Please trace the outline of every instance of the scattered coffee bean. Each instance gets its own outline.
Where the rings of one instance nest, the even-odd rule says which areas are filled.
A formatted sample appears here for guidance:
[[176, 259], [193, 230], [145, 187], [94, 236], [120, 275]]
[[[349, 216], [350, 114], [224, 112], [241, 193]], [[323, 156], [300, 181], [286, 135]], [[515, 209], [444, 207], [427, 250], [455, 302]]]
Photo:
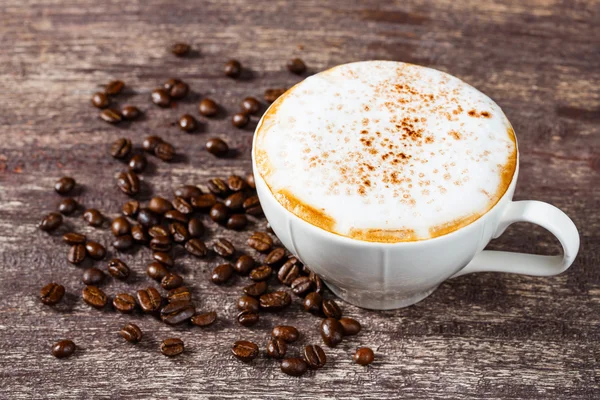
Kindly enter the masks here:
[[241, 275], [246, 275], [254, 268], [255, 264], [255, 260], [251, 257], [247, 255], [243, 255], [238, 258], [238, 259], [234, 265], [234, 268], [237, 273]]
[[184, 322], [190, 319], [195, 313], [195, 307], [188, 301], [173, 301], [166, 305], [161, 311], [161, 317], [162, 321], [170, 325], [176, 325]]
[[132, 323], [128, 323], [119, 332], [122, 337], [127, 341], [131, 343], [137, 343], [141, 341], [143, 334], [140, 328], [136, 325]]
[[150, 313], [151, 312], [157, 311], [160, 307], [162, 299], [159, 292], [153, 287], [151, 287], [142, 290], [138, 290], [136, 294], [138, 303], [144, 312]]
[[238, 310], [242, 311], [247, 310], [256, 313], [259, 311], [259, 302], [253, 297], [247, 295], [243, 295], [238, 299], [237, 306]]
[[140, 207], [140, 203], [136, 200], [130, 200], [125, 203], [122, 207], [122, 211], [123, 215], [130, 217], [136, 217]]
[[174, 148], [171, 144], [164, 142], [158, 144], [155, 148], [154, 153], [157, 157], [163, 161], [167, 162], [172, 161], [175, 156], [175, 150]]
[[227, 155], [229, 148], [226, 142], [219, 138], [212, 138], [207, 141], [206, 146], [207, 151], [217, 157], [223, 157]]
[[241, 340], [237, 341], [233, 344], [232, 351], [233, 355], [240, 360], [244, 362], [250, 362], [258, 356], [259, 350], [258, 346], [254, 343], [249, 341]]
[[130, 313], [134, 310], [136, 306], [136, 302], [134, 297], [129, 294], [125, 293], [118, 293], [113, 299], [112, 303], [114, 308], [118, 311], [122, 313]]
[[134, 240], [132, 236], [133, 235], [127, 234], [116, 237], [115, 239], [112, 243], [112, 246], [116, 249], [120, 251], [125, 251], [132, 248], [134, 244]]
[[194, 131], [197, 127], [197, 123], [196, 119], [192, 116], [188, 114], [185, 114], [180, 117], [178, 121], [178, 126], [179, 124], [180, 129], [188, 133]]
[[194, 315], [191, 319], [192, 324], [196, 326], [205, 327], [207, 327], [211, 325], [216, 321], [217, 317], [217, 313], [213, 311], [209, 312]]
[[90, 241], [88, 241], [85, 246], [88, 255], [92, 258], [96, 260], [100, 260], [104, 258], [106, 253], [106, 251], [105, 247], [100, 244], [96, 242]]
[[191, 203], [193, 207], [194, 207], [201, 210], [205, 210], [210, 209], [215, 203], [216, 205], [217, 200], [215, 195], [211, 193], [207, 194], [203, 194], [199, 196], [196, 196], [191, 199]]
[[108, 108], [103, 110], [100, 114], [100, 118], [104, 121], [113, 124], [119, 123], [122, 119], [122, 117], [119, 111], [114, 109]]
[[169, 290], [174, 289], [180, 287], [183, 283], [183, 278], [179, 275], [175, 273], [168, 273], [161, 281], [161, 285], [164, 289]]
[[164, 214], [164, 218], [168, 220], [181, 222], [183, 223], [187, 223], [188, 221], [188, 217], [177, 210], [169, 210]]
[[311, 272], [309, 276], [309, 277], [313, 283], [313, 284], [315, 288], [315, 292], [320, 293], [322, 294], [324, 285], [320, 277], [313, 272]]
[[266, 351], [268, 356], [275, 359], [280, 359], [284, 358], [284, 357], [287, 352], [287, 345], [284, 340], [278, 339], [270, 339], [267, 343]]
[[205, 229], [204, 225], [200, 219], [196, 218], [191, 218], [188, 223], [187, 226], [187, 230], [190, 236], [190, 237], [195, 238], [201, 237], [204, 233]]
[[40, 222], [38, 226], [42, 231], [50, 232], [55, 230], [59, 228], [62, 223], [63, 219], [62, 215], [60, 213], [52, 212], [45, 216]]
[[237, 192], [230, 195], [225, 199], [224, 203], [227, 208], [233, 211], [238, 211], [242, 209], [244, 203], [245, 197], [244, 193], [240, 192]]
[[273, 241], [271, 237], [267, 234], [263, 232], [254, 232], [254, 234], [247, 240], [247, 244], [251, 247], [260, 252], [264, 253], [269, 251], [273, 245]]
[[299, 75], [303, 74], [306, 70], [306, 66], [304, 62], [301, 59], [297, 58], [293, 58], [289, 60], [288, 60], [286, 64], [288, 70], [293, 73]]
[[237, 316], [237, 320], [239, 324], [246, 327], [250, 327], [258, 323], [259, 321], [259, 314], [255, 312], [253, 312], [249, 310], [242, 310]]
[[184, 243], [190, 238], [190, 234], [189, 234], [187, 229], [186, 226], [179, 222], [174, 222], [169, 225], [169, 229], [174, 241], [177, 243]]
[[232, 257], [235, 252], [235, 248], [231, 242], [226, 239], [220, 238], [213, 243], [213, 249], [216, 253], [222, 257], [227, 258], [228, 258]]
[[332, 318], [327, 318], [322, 321], [320, 329], [322, 338], [325, 344], [330, 347], [335, 347], [342, 341], [343, 337], [343, 326], [336, 319]]
[[320, 294], [316, 292], [310, 292], [304, 299], [303, 303], [304, 309], [314, 315], [320, 316], [321, 312], [322, 298]]
[[302, 297], [312, 290], [312, 283], [309, 277], [305, 276], [302, 276], [297, 278], [292, 282], [291, 287], [292, 292], [298, 296]]
[[323, 367], [326, 363], [326, 354], [320, 346], [316, 345], [308, 345], [304, 347], [303, 356], [308, 365], [312, 369], [318, 369]]
[[176, 197], [172, 202], [174, 208], [181, 213], [185, 215], [191, 214], [193, 212], [193, 208], [191, 204], [189, 202], [182, 198], [178, 197]]
[[115, 278], [122, 280], [129, 278], [130, 270], [126, 263], [119, 259], [113, 258], [108, 263], [108, 272]]
[[84, 260], [86, 256], [86, 249], [85, 245], [81, 244], [76, 244], [71, 246], [67, 255], [67, 260], [71, 263], [77, 265], [84, 261]]
[[204, 98], [199, 104], [198, 109], [199, 113], [204, 116], [209, 117], [215, 116], [218, 112], [219, 111], [219, 107], [217, 103], [211, 99], [209, 98]]
[[235, 127], [239, 128], [243, 128], [249, 123], [249, 119], [248, 115], [242, 112], [238, 113], [237, 113], [232, 116], [232, 125]]
[[91, 99], [92, 106], [102, 109], [108, 107], [109, 103], [109, 98], [104, 93], [100, 92], [95, 92], [97, 93], [94, 93]]
[[234, 271], [233, 266], [229, 263], [225, 263], [219, 265], [213, 269], [211, 279], [213, 283], [218, 284], [223, 284], [227, 282], [232, 276]]
[[247, 185], [247, 184], [243, 178], [237, 175], [232, 175], [228, 177], [227, 182], [227, 187], [233, 192], [238, 192], [244, 189], [246, 189]]
[[136, 107], [131, 105], [125, 105], [121, 110], [121, 114], [124, 119], [128, 120], [132, 120], [136, 119], [141, 115], [141, 111]]
[[168, 229], [161, 225], [156, 225], [154, 226], [153, 226], [148, 229], [148, 233], [152, 238], [161, 237], [165, 237], [169, 238], [170, 236]]
[[171, 98], [169, 94], [166, 90], [158, 88], [154, 89], [151, 93], [151, 98], [152, 102], [160, 107], [164, 108], [169, 107], [171, 102]]
[[180, 197], [188, 201], [190, 201], [192, 197], [196, 197], [202, 195], [202, 190], [196, 186], [192, 185], [184, 185], [180, 187], [176, 189], [175, 188], [174, 195], [176, 197]]
[[191, 238], [184, 246], [187, 252], [192, 255], [199, 258], [204, 257], [208, 254], [208, 249], [203, 241], [197, 238]]
[[148, 276], [153, 279], [159, 281], [161, 280], [167, 275], [168, 271], [160, 262], [154, 261], [148, 265], [148, 266], [146, 271]]
[[264, 98], [266, 102], [271, 103], [273, 102], [287, 91], [283, 88], [278, 88], [276, 89], [269, 89], [265, 90], [264, 94]]
[[237, 78], [241, 75], [242, 67], [240, 62], [234, 59], [232, 59], [227, 62], [224, 67], [224, 71], [226, 76], [228, 76], [232, 78]]
[[162, 138], [158, 136], [147, 136], [143, 141], [142, 146], [143, 150], [150, 153], [154, 153], [154, 151], [157, 145], [163, 142]]
[[[256, 217], [263, 215], [263, 211], [261, 206], [260, 203], [256, 202], [259, 204], [253, 206], [249, 206], [245, 208], [245, 212], [249, 215], [252, 215]], [[244, 203], [244, 206], [248, 205], [246, 204], [248, 203]]]
[[165, 266], [170, 268], [174, 266], [174, 261], [172, 257], [167, 253], [163, 252], [153, 252], [152, 257], [154, 260], [159, 262]]
[[246, 181], [249, 187], [253, 189], [256, 189], [255, 181], [253, 173], [249, 173], [246, 178]]
[[135, 154], [130, 160], [128, 165], [131, 170], [137, 173], [140, 173], [144, 171], [147, 165], [147, 161], [146, 157], [142, 154]]
[[335, 300], [327, 299], [329, 300], [323, 300], [322, 305], [322, 309], [324, 313], [327, 317], [333, 318], [337, 320], [341, 318], [342, 314], [342, 312]]
[[72, 198], [65, 198], [59, 202], [58, 207], [57, 207], [59, 212], [64, 215], [69, 215], [73, 214], [76, 210], [78, 206], [78, 205], [77, 201]]
[[130, 170], [125, 172], [121, 172], [116, 175], [117, 187], [124, 193], [130, 196], [136, 195], [140, 190], [140, 181], [138, 175]]
[[249, 285], [243, 288], [243, 292], [247, 295], [255, 297], [258, 297], [262, 295], [266, 292], [268, 285], [266, 281], [260, 281], [262, 282], [257, 282]]
[[229, 187], [228, 187], [226, 182], [223, 180], [219, 178], [212, 178], [207, 182], [207, 186], [210, 192], [216, 195], [216, 196], [223, 197], [227, 196], [229, 193]]
[[63, 177], [56, 181], [55, 186], [55, 191], [60, 194], [66, 194], [72, 191], [75, 186], [76, 183], [74, 179], [70, 177]]
[[170, 290], [167, 294], [167, 299], [169, 303], [176, 301], [182, 301], [191, 302], [192, 298], [192, 295], [189, 288], [185, 287], [180, 287]]
[[130, 233], [131, 227], [130, 223], [129, 222], [125, 217], [121, 216], [120, 216], [112, 220], [111, 226], [111, 230], [114, 236], [118, 236]]
[[167, 252], [171, 250], [172, 246], [171, 240], [170, 237], [166, 236], [159, 236], [151, 239], [149, 246], [151, 250], [159, 252]]
[[149, 209], [147, 208], [141, 208], [138, 213], [137, 218], [137, 220], [143, 227], [148, 228], [152, 226], [156, 225], [160, 223], [160, 220], [158, 216]]
[[246, 97], [242, 102], [241, 104], [242, 110], [249, 114], [253, 114], [257, 113], [260, 109], [260, 103], [256, 98], [252, 97]]
[[247, 218], [245, 214], [233, 214], [232, 216], [228, 218], [226, 225], [227, 228], [230, 229], [239, 231], [246, 227], [248, 223], [248, 222]]
[[166, 199], [165, 198], [156, 196], [151, 199], [148, 204], [148, 209], [153, 212], [157, 214], [161, 215], [165, 213], [173, 208], [172, 203]]
[[347, 318], [340, 318], [339, 321], [343, 328], [344, 337], [345, 336], [355, 335], [358, 334], [361, 330], [361, 325], [357, 320], [350, 318], [345, 317]]
[[307, 370], [308, 366], [304, 359], [299, 357], [291, 358], [284, 359], [281, 363], [281, 371], [288, 375], [293, 376], [300, 376], [304, 374]]
[[373, 350], [367, 347], [360, 347], [362, 348], [358, 348], [356, 352], [353, 356], [353, 361], [358, 364], [361, 365], [365, 366], [371, 364], [374, 360], [374, 355]]
[[172, 45], [171, 50], [172, 54], [173, 54], [178, 57], [183, 57], [189, 54], [189, 53], [191, 49], [190, 45], [186, 43], [176, 43]]
[[114, 80], [110, 82], [105, 86], [105, 92], [107, 95], [114, 96], [119, 94], [124, 89], [125, 85], [124, 81], [118, 80]]
[[40, 290], [40, 299], [43, 304], [50, 305], [54, 305], [58, 303], [63, 297], [65, 292], [65, 288], [61, 285], [56, 283], [49, 283]]
[[79, 244], [84, 244], [86, 241], [86, 237], [85, 235], [73, 232], [68, 232], [70, 233], [65, 233], [62, 237], [63, 241], [68, 244], [72, 245]]
[[275, 338], [280, 339], [288, 343], [291, 343], [297, 341], [299, 337], [299, 332], [296, 328], [292, 326], [278, 325], [273, 328], [272, 333], [272, 337]]
[[283, 263], [285, 259], [286, 251], [283, 247], [278, 247], [274, 249], [265, 257], [264, 264], [274, 267], [277, 267], [283, 264]]
[[184, 352], [184, 343], [181, 339], [177, 338], [169, 338], [162, 341], [160, 348], [162, 354], [166, 356], [171, 357], [176, 356]]
[[265, 281], [269, 279], [271, 277], [272, 273], [272, 269], [270, 266], [266, 265], [262, 265], [252, 270], [249, 275], [250, 279], [254, 281]]
[[82, 296], [84, 301], [89, 305], [99, 309], [103, 308], [107, 304], [108, 299], [105, 293], [100, 289], [95, 286], [89, 285], [84, 287], [82, 291]]
[[174, 84], [169, 91], [169, 94], [171, 98], [175, 99], [179, 99], [183, 98], [188, 94], [189, 90], [189, 85], [184, 82], [181, 81]]
[[130, 139], [126, 138], [119, 138], [111, 144], [110, 151], [111, 156], [118, 159], [123, 159], [131, 153], [132, 149], [132, 143]]
[[259, 297], [260, 306], [264, 309], [270, 311], [278, 311], [289, 306], [291, 303], [291, 297], [288, 292], [282, 291], [277, 291], [273, 292], [264, 294]]
[[75, 352], [76, 347], [73, 341], [69, 340], [63, 340], [54, 344], [52, 348], [52, 354], [57, 358], [65, 358], [70, 356]]
[[82, 277], [82, 282], [87, 285], [97, 286], [97, 285], [101, 284], [105, 277], [105, 275], [103, 271], [95, 267], [92, 267], [85, 270]]
[[181, 82], [182, 81], [178, 78], [170, 78], [163, 84], [163, 88], [168, 92], [177, 84]]
[[131, 235], [134, 241], [140, 243], [147, 243], [149, 239], [148, 235], [144, 228], [140, 225], [135, 225], [131, 227]]
[[83, 218], [88, 224], [89, 225], [95, 227], [99, 227], [103, 224], [104, 219], [103, 215], [96, 209], [87, 209], [83, 214]]

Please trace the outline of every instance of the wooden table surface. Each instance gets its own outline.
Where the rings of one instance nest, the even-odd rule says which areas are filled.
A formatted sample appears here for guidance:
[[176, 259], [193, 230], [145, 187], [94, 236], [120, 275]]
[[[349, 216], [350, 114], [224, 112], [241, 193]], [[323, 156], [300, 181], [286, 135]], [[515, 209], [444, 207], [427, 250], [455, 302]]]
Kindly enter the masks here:
[[[0, 13], [0, 398], [216, 398], [593, 399], [600, 398], [600, 125], [600, 1], [420, 0], [385, 1], [329, 0], [282, 1], [54, 0], [3, 0]], [[304, 343], [321, 343], [316, 329], [320, 320], [302, 311], [297, 297], [288, 313], [266, 315], [251, 330], [234, 323], [235, 301], [247, 278], [237, 278], [231, 286], [219, 287], [208, 281], [209, 272], [219, 260], [199, 261], [186, 256], [178, 259], [177, 269], [192, 287], [200, 310], [218, 310], [220, 321], [212, 328], [169, 327], [150, 317], [94, 310], [81, 301], [81, 268], [70, 265], [59, 234], [71, 228], [109, 245], [110, 230], [86, 227], [79, 213], [51, 236], [35, 228], [42, 215], [54, 209], [60, 197], [52, 190], [55, 179], [68, 174], [79, 182], [78, 202], [115, 218], [126, 198], [115, 186], [113, 175], [124, 167], [107, 155], [108, 144], [119, 137], [130, 137], [138, 146], [145, 135], [159, 134], [174, 144], [181, 155], [170, 165], [153, 159], [148, 172], [143, 174], [145, 201], [152, 194], [170, 195], [172, 188], [187, 182], [204, 186], [208, 178], [250, 171], [250, 147], [255, 120], [244, 131], [232, 127], [227, 116], [205, 122], [201, 131], [189, 136], [170, 124], [182, 113], [196, 114], [199, 98], [211, 95], [232, 115], [245, 95], [260, 96], [269, 87], [288, 87], [301, 79], [285, 70], [285, 61], [294, 55], [303, 58], [313, 73], [344, 62], [373, 59], [399, 60], [438, 68], [464, 79], [496, 100], [513, 124], [519, 139], [521, 167], [516, 199], [538, 199], [558, 206], [572, 217], [581, 233], [581, 251], [571, 270], [559, 276], [544, 278], [491, 273], [470, 275], [448, 281], [422, 303], [397, 311], [373, 312], [342, 304], [344, 313], [363, 322], [364, 331], [333, 349], [326, 348], [329, 363], [323, 369], [295, 379], [281, 374], [278, 363], [262, 356], [247, 366], [230, 356], [230, 344], [237, 339], [256, 340], [263, 348], [272, 326], [286, 322], [301, 328]], [[124, 79], [128, 89], [118, 102], [136, 104], [146, 112], [142, 121], [114, 126], [101, 121], [89, 101], [91, 94], [111, 79]], [[558, 253], [557, 241], [542, 229], [519, 223], [489, 247], [539, 253]], [[121, 255], [135, 273], [127, 283], [111, 280], [102, 287], [111, 295], [154, 284], [144, 273], [151, 252], [144, 249]], [[170, 109], [159, 109], [149, 103], [149, 91], [174, 75], [188, 81], [193, 93]], [[52, 280], [64, 284], [68, 293], [57, 307], [43, 306], [38, 299], [39, 288]], [[210, 136], [224, 137], [238, 154], [233, 159], [215, 159], [202, 148]], [[169, 336], [181, 337], [186, 343], [186, 353], [171, 360], [159, 354], [158, 343]], [[71, 359], [57, 360], [50, 353], [51, 344], [66, 337], [75, 341], [79, 349]], [[139, 323], [146, 335], [139, 345], [129, 345], [116, 333], [128, 321]], [[377, 362], [367, 368], [351, 363], [351, 355], [358, 345], [374, 348]], [[235, 81], [223, 76], [221, 65], [230, 58], [238, 58], [247, 69], [244, 79]], [[196, 51], [190, 58], [177, 59], [166, 50], [175, 41], [188, 41]], [[209, 223], [211, 235], [228, 237], [245, 252], [248, 233], [230, 233]], [[264, 220], [253, 228], [265, 228]]]

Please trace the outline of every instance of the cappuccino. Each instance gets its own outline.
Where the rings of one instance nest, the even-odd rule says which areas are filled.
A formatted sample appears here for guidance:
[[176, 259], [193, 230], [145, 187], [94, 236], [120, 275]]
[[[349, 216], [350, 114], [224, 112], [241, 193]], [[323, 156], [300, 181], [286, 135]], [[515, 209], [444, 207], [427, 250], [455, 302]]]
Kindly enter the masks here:
[[370, 61], [341, 65], [305, 79], [277, 99], [266, 112], [256, 130], [253, 154], [257, 171], [280, 204], [298, 217], [329, 232], [359, 240], [379, 242], [398, 242], [424, 240], [447, 234], [473, 222], [495, 205], [510, 185], [516, 168], [517, 148], [513, 129], [499, 106], [482, 93], [459, 79], [437, 70], [399, 62]]

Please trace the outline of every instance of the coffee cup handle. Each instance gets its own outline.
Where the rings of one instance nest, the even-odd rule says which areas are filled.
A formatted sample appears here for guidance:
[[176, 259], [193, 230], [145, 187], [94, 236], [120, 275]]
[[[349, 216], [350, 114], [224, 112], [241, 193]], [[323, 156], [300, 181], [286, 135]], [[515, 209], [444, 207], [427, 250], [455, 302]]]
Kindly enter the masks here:
[[517, 201], [509, 204], [493, 237], [498, 238], [508, 226], [516, 222], [530, 222], [545, 228], [559, 240], [563, 248], [563, 255], [549, 256], [511, 252], [485, 250], [476, 255], [471, 262], [452, 277], [456, 277], [473, 272], [503, 272], [539, 276], [548, 276], [560, 274], [572, 264], [579, 250], [580, 240], [576, 226], [570, 218], [562, 211], [556, 207], [540, 201]]

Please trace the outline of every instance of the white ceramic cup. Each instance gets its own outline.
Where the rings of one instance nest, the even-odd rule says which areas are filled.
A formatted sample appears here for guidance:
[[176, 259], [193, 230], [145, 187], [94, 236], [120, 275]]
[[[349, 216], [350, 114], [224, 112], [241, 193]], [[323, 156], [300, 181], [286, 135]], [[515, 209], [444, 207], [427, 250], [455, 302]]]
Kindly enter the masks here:
[[[537, 201], [512, 201], [519, 170], [518, 153], [517, 147], [517, 164], [510, 186], [495, 206], [474, 222], [448, 234], [430, 239], [411, 242], [387, 243], [361, 241], [338, 235], [319, 228], [294, 215], [277, 201], [257, 169], [255, 155], [256, 138], [252, 150], [253, 168], [257, 192], [266, 217], [274, 231], [285, 247], [322, 278], [330, 289], [343, 300], [363, 308], [384, 310], [405, 307], [420, 301], [429, 295], [446, 279], [473, 272], [496, 271], [541, 276], [555, 275], [564, 271], [573, 263], [579, 248], [579, 234], [573, 222], [564, 212], [549, 204]], [[563, 248], [563, 256], [548, 256], [498, 251], [483, 250], [492, 238], [500, 236], [509, 225], [516, 222], [530, 222], [545, 228], [557, 237]]]

